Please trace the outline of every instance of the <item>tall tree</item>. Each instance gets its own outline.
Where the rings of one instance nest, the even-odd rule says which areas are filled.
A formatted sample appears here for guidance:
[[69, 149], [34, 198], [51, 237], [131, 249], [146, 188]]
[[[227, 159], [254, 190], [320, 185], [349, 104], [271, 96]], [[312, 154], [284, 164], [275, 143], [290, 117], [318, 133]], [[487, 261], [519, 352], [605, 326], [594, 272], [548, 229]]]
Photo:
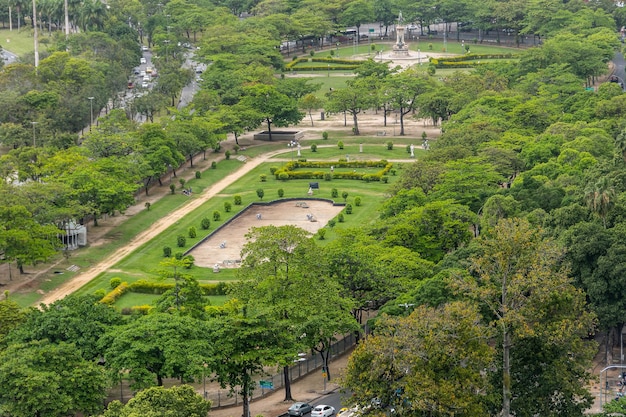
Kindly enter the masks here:
[[205, 400], [195, 392], [194, 388], [188, 385], [182, 385], [169, 388], [159, 387], [151, 387], [139, 392], [124, 405], [120, 402], [116, 400], [109, 404], [107, 409], [101, 417], [132, 417], [136, 416], [149, 417], [160, 417], [164, 416], [173, 417], [205, 417], [209, 411], [211, 406], [211, 402]]
[[[453, 285], [463, 293], [481, 303], [488, 308], [491, 315], [489, 319], [499, 333], [502, 357], [501, 368], [502, 397], [500, 416], [507, 417], [517, 415], [531, 403], [536, 405], [534, 413], [526, 414], [555, 415], [565, 409], [567, 415], [582, 415], [584, 410], [590, 405], [591, 397], [586, 388], [590, 376], [587, 370], [593, 355], [593, 342], [583, 340], [593, 328], [594, 318], [585, 308], [585, 295], [573, 286], [566, 270], [561, 264], [562, 250], [552, 241], [546, 238], [541, 230], [531, 226], [527, 221], [516, 219], [502, 219], [492, 231], [482, 234], [478, 241], [480, 254], [471, 259], [471, 274], [453, 281]], [[520, 364], [527, 355], [529, 361], [540, 361], [526, 346], [536, 340], [540, 341], [546, 356], [540, 360], [546, 364], [559, 364], [559, 372], [555, 376], [549, 366], [536, 367], [535, 373], [545, 373], [534, 377], [547, 376], [562, 378], [561, 384], [552, 384], [550, 390], [545, 391], [541, 383], [529, 387], [521, 377], [523, 369], [512, 369], [512, 364]]]

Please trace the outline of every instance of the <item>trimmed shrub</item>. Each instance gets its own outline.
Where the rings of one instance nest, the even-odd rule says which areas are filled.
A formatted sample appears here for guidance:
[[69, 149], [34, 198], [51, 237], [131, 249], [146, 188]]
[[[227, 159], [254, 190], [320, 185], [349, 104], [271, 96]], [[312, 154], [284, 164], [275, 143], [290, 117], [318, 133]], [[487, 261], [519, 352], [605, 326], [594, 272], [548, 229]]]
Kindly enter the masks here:
[[381, 182], [386, 183], [384, 184], [388, 183], [388, 176], [382, 176], [381, 178]]
[[237, 154], [240, 149], [241, 149], [239, 145], [237, 144], [235, 144], [233, 148], [234, 152]]
[[336, 226], [336, 221], [335, 219], [331, 219], [328, 221], [328, 225], [330, 228], [334, 228], [335, 224]]
[[356, 196], [354, 200], [354, 205], [358, 207], [358, 206], [362, 206], [361, 205], [362, 200], [360, 196]]
[[327, 181], [331, 181], [332, 179], [332, 174], [330, 173], [324, 173], [324, 180]]
[[386, 144], [387, 148], [387, 150], [393, 150], [393, 143], [392, 141], [388, 141]]
[[200, 179], [201, 177], [201, 172], [199, 171], [195, 171], [195, 177], [196, 179]]
[[100, 303], [111, 305], [115, 303], [124, 293], [128, 291], [129, 287], [128, 282], [122, 282], [115, 288], [110, 292], [103, 297], [100, 301]]
[[186, 269], [190, 269], [194, 266], [195, 260], [195, 258], [191, 255], [187, 255], [182, 258], [182, 259], [184, 262], [184, 266]]
[[277, 192], [278, 192], [278, 194], [279, 198], [283, 198], [284, 194], [284, 190], [283, 188], [279, 188]]
[[216, 161], [212, 161], [211, 166], [212, 169], [216, 169], [217, 167], [217, 163]]
[[328, 132], [327, 131], [323, 131], [325, 132], [322, 132], [322, 136], [323, 140], [328, 140], [329, 136]]
[[227, 213], [231, 211], [232, 206], [230, 202], [226, 201], [225, 203], [224, 201], [224, 209], [226, 213], [227, 211]]
[[341, 195], [344, 200], [344, 203], [347, 199], [348, 195], [349, 195], [347, 191], [343, 191]]
[[189, 238], [196, 238], [197, 234], [197, 232], [195, 226], [190, 226], [188, 230], [188, 234]]
[[234, 198], [234, 204], [237, 205], [241, 205], [242, 203], [242, 199], [241, 195], [234, 195], [233, 200]]
[[174, 254], [174, 258], [177, 260], [182, 260], [184, 256], [184, 252], [180, 251], [179, 251]]
[[317, 152], [317, 146], [314, 142], [314, 144], [312, 144], [310, 148], [312, 152]]
[[184, 178], [180, 178], [179, 181], [179, 182], [181, 186], [181, 188], [184, 188], [186, 181]]
[[325, 239], [326, 229], [324, 228], [322, 228], [317, 231], [318, 238], [319, 240], [323, 240]]
[[337, 145], [340, 150], [343, 150], [344, 148], [344, 143], [342, 141], [338, 141]]
[[99, 299], [101, 300], [102, 298], [106, 296], [106, 291], [102, 288], [95, 291], [94, 291], [93, 295]]
[[210, 222], [209, 218], [205, 217], [201, 220], [201, 228], [204, 230], [208, 230], [210, 227]]
[[333, 198], [337, 198], [339, 194], [338, 195], [338, 190], [336, 188], [332, 188], [331, 191], [331, 197]]
[[170, 186], [169, 186], [171, 194], [175, 194], [175, 190], [176, 188], [175, 184], [170, 184]]
[[271, 175], [274, 175], [275, 173], [278, 169], [278, 167], [272, 166], [271, 168], [270, 166], [270, 171]]
[[406, 145], [406, 151], [409, 155], [411, 151], [411, 145]]
[[221, 213], [217, 210], [216, 209], [213, 213], [213, 221], [220, 221], [221, 217]]
[[167, 246], [163, 247], [163, 256], [167, 258], [171, 257], [172, 251], [171, 247]]
[[395, 169], [392, 169], [388, 172], [390, 172], [392, 176], [396, 176], [397, 172]]
[[177, 246], [180, 247], [185, 247], [186, 243], [186, 239], [184, 235], [178, 235], [177, 238]]
[[260, 173], [259, 178], [261, 182], [266, 182], [267, 180], [267, 175], [265, 174], [261, 174]]
[[256, 190], [256, 193], [260, 200], [262, 200], [264, 196], [264, 190], [260, 188]]
[[339, 213], [337, 217], [338, 222], [343, 223], [344, 221], [344, 217], [343, 213]]
[[110, 286], [113, 290], [114, 289], [120, 285], [122, 281], [121, 282], [121, 278], [117, 277], [115, 277], [110, 279]]
[[281, 172], [278, 176], [279, 180], [284, 181], [288, 180], [290, 175], [285, 172]]
[[230, 159], [231, 153], [228, 149], [225, 153], [225, 159], [228, 160]]
[[353, 208], [351, 204], [347, 203], [349, 204], [346, 204], [345, 209], [346, 214], [352, 214], [352, 212]]

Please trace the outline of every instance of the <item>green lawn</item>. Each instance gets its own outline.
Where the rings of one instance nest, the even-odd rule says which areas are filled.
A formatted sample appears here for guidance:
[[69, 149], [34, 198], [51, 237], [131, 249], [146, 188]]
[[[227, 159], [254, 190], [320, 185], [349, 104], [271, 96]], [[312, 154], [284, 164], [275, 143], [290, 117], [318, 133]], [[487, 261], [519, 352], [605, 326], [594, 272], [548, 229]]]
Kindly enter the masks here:
[[[309, 179], [282, 181], [275, 180], [270, 174], [270, 168], [276, 163], [264, 163], [255, 168], [204, 205], [186, 216], [157, 237], [129, 255], [111, 269], [80, 289], [77, 293], [92, 293], [100, 289], [110, 290], [109, 280], [116, 276], [129, 283], [141, 279], [153, 279], [157, 276], [158, 264], [163, 258], [163, 246], [170, 246], [174, 252], [186, 250], [250, 203], [259, 200], [255, 189], [262, 188], [265, 192], [264, 202], [278, 198], [278, 189], [283, 188], [286, 197], [306, 197]], [[322, 182], [316, 197], [331, 198], [331, 188], [338, 188], [340, 196], [343, 191], [350, 193], [346, 202], [353, 202], [356, 196], [362, 197], [362, 205], [354, 208], [353, 214], [345, 216], [345, 222], [336, 224], [335, 230], [369, 223], [377, 217], [377, 210], [391, 184], [397, 180], [398, 176], [391, 176], [388, 184], [377, 182], [368, 183], [355, 180], [334, 180], [330, 182]], [[236, 279], [236, 271], [232, 269], [222, 269], [218, 277], [210, 268], [193, 267], [188, 273], [201, 281], [218, 279], [224, 281]], [[176, 248], [176, 238], [179, 234], [187, 237], [187, 245], [183, 248]], [[201, 229], [200, 222], [203, 217], [211, 218], [211, 228], [206, 231]], [[187, 232], [190, 226], [195, 226], [198, 232], [197, 238], [190, 239]], [[241, 195], [243, 205], [235, 206], [233, 202], [233, 195]], [[231, 213], [225, 213], [223, 204], [228, 201], [233, 204]], [[127, 307], [142, 300], [129, 301], [125, 294], [123, 306]], [[221, 221], [213, 221], [213, 211], [220, 211]], [[331, 241], [337, 235], [330, 230], [327, 234], [327, 241]], [[267, 180], [263, 183], [260, 178], [261, 174], [267, 174]], [[402, 168], [398, 165], [396, 171]]]
[[[0, 39], [2, 48], [7, 50], [19, 56], [34, 52], [34, 43], [33, 32], [30, 26], [24, 25], [19, 32], [15, 26], [11, 32], [8, 28], [0, 30]], [[45, 46], [41, 49], [45, 51]]]

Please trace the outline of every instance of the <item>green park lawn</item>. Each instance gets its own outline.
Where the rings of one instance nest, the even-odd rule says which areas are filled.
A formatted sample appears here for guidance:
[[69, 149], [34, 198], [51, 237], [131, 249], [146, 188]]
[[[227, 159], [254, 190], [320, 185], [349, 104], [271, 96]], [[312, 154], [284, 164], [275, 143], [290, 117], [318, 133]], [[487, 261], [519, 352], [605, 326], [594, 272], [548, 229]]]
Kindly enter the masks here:
[[[285, 198], [307, 198], [309, 179], [281, 181], [276, 180], [270, 173], [270, 167], [280, 166], [284, 161], [262, 163], [250, 172], [228, 187], [201, 207], [186, 216], [157, 237], [144, 245], [121, 261], [110, 270], [102, 274], [79, 290], [79, 294], [92, 293], [101, 289], [109, 291], [111, 278], [117, 277], [130, 283], [141, 279], [148, 280], [156, 279], [159, 262], [163, 260], [163, 247], [170, 246], [174, 253], [188, 249], [249, 204], [259, 200], [255, 190], [262, 188], [265, 193], [263, 201], [278, 199], [278, 189], [283, 188]], [[389, 188], [397, 179], [397, 175], [391, 175], [388, 184], [355, 180], [333, 180], [329, 182], [321, 182], [319, 192], [316, 197], [332, 199], [331, 189], [336, 188], [339, 192], [348, 191], [347, 203], [351, 203], [357, 195], [362, 198], [362, 205], [354, 208], [353, 214], [345, 216], [345, 222], [337, 224], [333, 230], [328, 230], [325, 241], [319, 241], [322, 245], [333, 240], [337, 235], [335, 230], [363, 225], [369, 223], [377, 217], [377, 211]], [[121, 308], [145, 304], [158, 297], [127, 293], [115, 305]], [[202, 282], [214, 280], [215, 276], [211, 269], [193, 266], [187, 273]], [[221, 269], [220, 274], [220, 281], [236, 280], [236, 269]], [[212, 220], [209, 230], [201, 230], [200, 223], [203, 216]], [[178, 235], [186, 235], [187, 241], [184, 248], [177, 248], [176, 239]], [[198, 233], [196, 238], [188, 238], [188, 230], [190, 226], [195, 226]], [[234, 195], [241, 195], [243, 205], [235, 206], [233, 200]], [[230, 213], [225, 212], [224, 202], [229, 202], [233, 205]], [[220, 221], [213, 221], [213, 211], [220, 211]], [[173, 195], [162, 198], [164, 206], [167, 200], [179, 198]], [[335, 160], [334, 153], [326, 154], [324, 159]], [[133, 217], [128, 222], [136, 222], [136, 226], [144, 225]], [[148, 214], [147, 209], [134, 217], [141, 217]], [[395, 167], [396, 174], [402, 169], [402, 163]], [[261, 181], [261, 174], [267, 175], [266, 182]], [[375, 156], [382, 153], [377, 150], [370, 153]], [[192, 188], [200, 190], [200, 185], [195, 186], [190, 182]], [[156, 203], [149, 212], [159, 209]], [[137, 233], [144, 229], [135, 229]]]
[[[4, 50], [5, 49], [19, 56], [34, 52], [34, 45], [33, 32], [29, 25], [25, 25], [18, 31], [15, 26], [11, 32], [8, 28], [0, 30], [0, 44]], [[43, 49], [45, 51], [45, 45]]]

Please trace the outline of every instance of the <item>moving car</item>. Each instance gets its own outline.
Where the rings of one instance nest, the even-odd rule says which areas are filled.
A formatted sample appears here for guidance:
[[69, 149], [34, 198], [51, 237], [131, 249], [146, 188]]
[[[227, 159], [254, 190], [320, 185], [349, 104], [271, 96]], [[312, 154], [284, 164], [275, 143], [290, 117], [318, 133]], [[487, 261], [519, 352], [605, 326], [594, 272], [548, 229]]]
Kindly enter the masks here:
[[147, 72], [145, 73], [152, 73], [153, 70], [152, 67], [148, 66], [145, 71]]
[[312, 408], [310, 404], [302, 402], [297, 402], [290, 406], [288, 410], [288, 414], [291, 416], [303, 416], [303, 415], [311, 412]]
[[141, 59], [140, 57], [140, 64], [145, 64], [147, 63], [146, 58], [142, 57]]
[[142, 46], [142, 51], [148, 51], [148, 47], [145, 45]]
[[330, 417], [334, 415], [335, 414], [335, 410], [333, 406], [325, 405], [322, 404], [320, 405], [315, 406], [311, 412], [311, 417]]

